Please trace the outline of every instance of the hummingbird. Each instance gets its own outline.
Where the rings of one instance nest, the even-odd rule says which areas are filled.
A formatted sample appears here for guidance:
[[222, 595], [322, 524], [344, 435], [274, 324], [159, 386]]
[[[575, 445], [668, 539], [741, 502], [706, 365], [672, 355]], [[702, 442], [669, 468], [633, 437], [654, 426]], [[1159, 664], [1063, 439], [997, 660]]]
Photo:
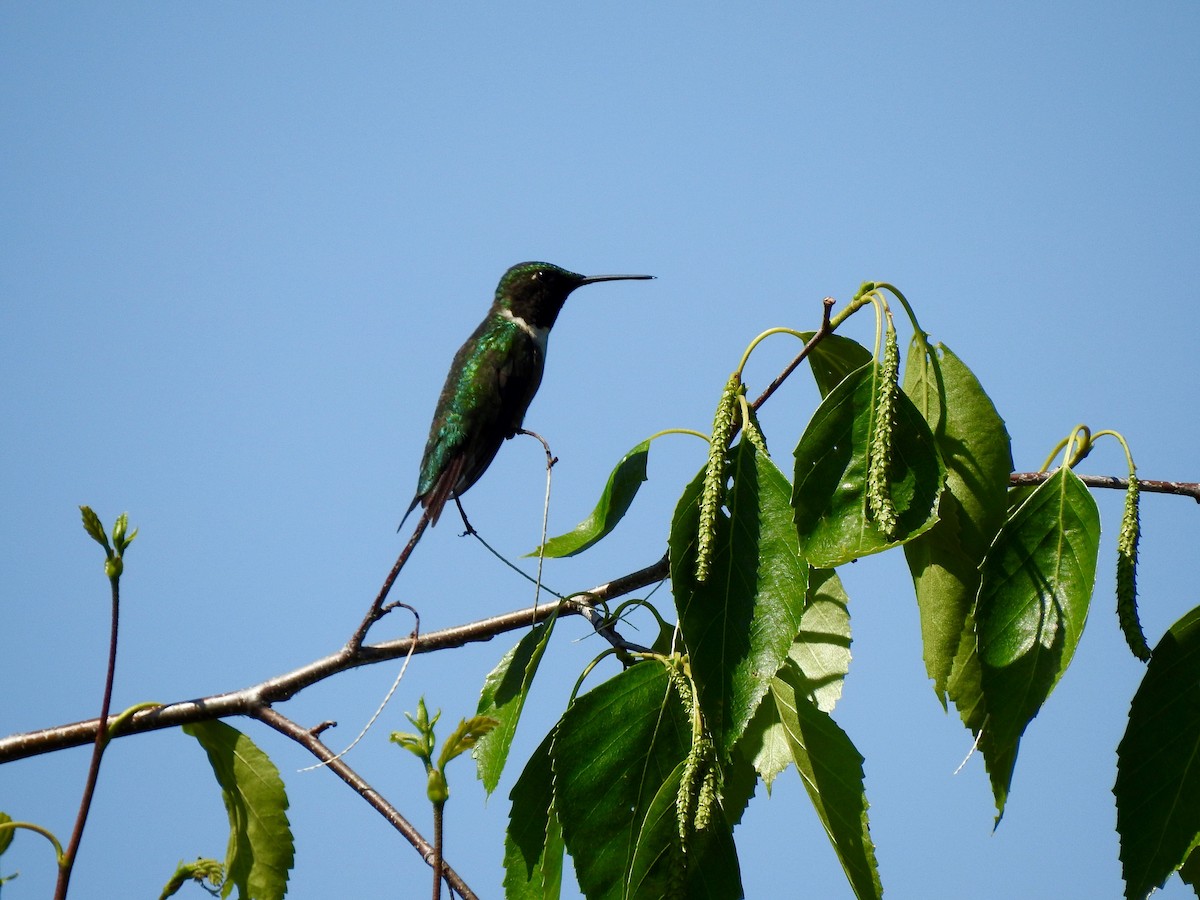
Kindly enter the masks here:
[[511, 266], [501, 278], [486, 317], [456, 353], [436, 406], [421, 464], [416, 493], [400, 527], [418, 504], [425, 508], [431, 525], [436, 525], [446, 503], [471, 488], [489, 467], [503, 442], [520, 431], [527, 410], [542, 380], [550, 331], [569, 294], [581, 286], [605, 281], [653, 279], [651, 275], [612, 275], [584, 276], [548, 263], [530, 261]]

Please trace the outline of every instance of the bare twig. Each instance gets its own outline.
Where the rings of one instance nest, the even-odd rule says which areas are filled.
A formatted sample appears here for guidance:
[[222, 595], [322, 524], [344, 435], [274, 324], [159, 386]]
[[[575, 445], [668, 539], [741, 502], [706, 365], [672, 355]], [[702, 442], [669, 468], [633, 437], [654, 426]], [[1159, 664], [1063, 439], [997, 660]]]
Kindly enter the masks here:
[[[1141, 492], [1163, 493], [1190, 497], [1200, 503], [1200, 483], [1156, 480], [1144, 480], [1139, 478], [1138, 482]], [[1127, 490], [1128, 479], [1114, 476], [1078, 475], [1084, 484], [1089, 487]], [[1046, 480], [1053, 472], [1012, 473], [1009, 482], [1011, 486], [1034, 486]]]
[[392, 608], [384, 606], [386, 598], [399, 573], [407, 561], [430, 521], [429, 509], [423, 509], [421, 516], [408, 542], [401, 552], [385, 580], [378, 594], [364, 619], [347, 644], [347, 650], [353, 654], [361, 647], [371, 626]]
[[823, 313], [822, 322], [820, 326], [796, 357], [792, 360], [751, 405], [756, 412], [807, 357], [815, 346], [834, 330], [830, 320], [831, 311], [835, 303], [833, 297], [826, 297], [823, 301]]
[[548, 516], [553, 468], [557, 461], [548, 442], [541, 434], [522, 428], [517, 433], [532, 437], [541, 443], [545, 453], [546, 461], [546, 483], [539, 546], [537, 572], [535, 583], [534, 608], [538, 607], [542, 585], [545, 555], [544, 550], [547, 537]]
[[108, 719], [115, 676], [115, 667], [118, 643], [119, 609], [119, 577], [110, 576], [111, 598], [111, 614], [109, 654], [100, 714], [94, 727], [95, 742], [83, 793], [70, 841], [60, 863], [54, 896], [56, 900], [65, 900], [75, 860], [85, 827], [98, 778], [102, 758], [109, 739], [107, 732]]
[[[310, 730], [304, 728], [267, 705], [260, 705], [248, 714], [306, 748], [377, 811], [419, 852], [426, 862], [432, 865], [436, 857], [434, 848], [406, 818], [354, 770], [341, 759]], [[442, 875], [465, 898], [477, 900], [476, 896], [449, 864], [442, 860]]]

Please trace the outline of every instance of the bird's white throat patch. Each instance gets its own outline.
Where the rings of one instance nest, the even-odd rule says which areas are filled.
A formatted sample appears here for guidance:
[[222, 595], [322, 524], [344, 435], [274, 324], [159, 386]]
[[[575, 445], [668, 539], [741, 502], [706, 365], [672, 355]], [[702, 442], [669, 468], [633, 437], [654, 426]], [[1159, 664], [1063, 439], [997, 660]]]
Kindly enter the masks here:
[[529, 322], [513, 313], [508, 309], [501, 309], [500, 313], [502, 317], [511, 321], [531, 337], [538, 345], [544, 354], [547, 346], [550, 327], [545, 327], [540, 328], [532, 326]]

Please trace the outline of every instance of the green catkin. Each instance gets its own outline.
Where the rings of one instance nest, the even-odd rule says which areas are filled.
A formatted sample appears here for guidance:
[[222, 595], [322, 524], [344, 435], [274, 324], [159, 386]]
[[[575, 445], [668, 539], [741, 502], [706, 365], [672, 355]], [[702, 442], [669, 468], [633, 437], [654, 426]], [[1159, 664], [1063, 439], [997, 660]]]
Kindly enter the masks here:
[[686, 855], [688, 851], [691, 835], [705, 829], [711, 821], [712, 810], [715, 804], [715, 777], [713, 769], [715, 750], [710, 737], [705, 736], [694, 740], [686, 758], [677, 796], [677, 823], [682, 852]]
[[710, 740], [707, 744], [707, 762], [697, 796], [694, 824], [695, 832], [704, 832], [711, 824], [713, 812], [716, 808], [717, 797], [715, 768], [713, 764], [714, 749]]
[[1140, 534], [1140, 523], [1139, 506], [1140, 487], [1136, 474], [1130, 473], [1121, 526], [1117, 541], [1118, 551], [1116, 585], [1118, 620], [1130, 650], [1140, 661], [1149, 662], [1151, 651], [1146, 641], [1138, 616], [1136, 582], [1137, 550]]
[[876, 399], [868, 456], [867, 489], [868, 513], [888, 540], [895, 536], [898, 526], [898, 515], [891, 497], [890, 474], [892, 451], [892, 429], [895, 421], [899, 370], [899, 353], [897, 335], [889, 317], [887, 324], [884, 353], [879, 372], [880, 386]]
[[696, 704], [695, 693], [689, 678], [679, 669], [673, 669], [670, 678], [692, 723], [692, 737], [688, 755], [685, 760], [676, 799], [676, 816], [680, 850], [686, 859], [692, 835], [706, 829], [710, 824], [717, 799], [716, 776], [716, 751], [711, 736], [705, 731], [700, 712]]
[[743, 420], [743, 432], [748, 440], [762, 456], [769, 456], [765, 438], [759, 426], [754, 409], [747, 404], [743, 402], [744, 409]]
[[741, 384], [739, 374], [735, 372], [730, 377], [723, 391], [716, 411], [701, 496], [695, 577], [698, 582], [706, 581], [710, 571], [716, 533], [716, 520], [723, 497], [726, 474], [729, 442], [733, 427], [733, 414]]
[[[682, 849], [686, 853], [687, 839], [691, 830], [692, 811], [697, 797], [694, 788], [694, 776], [697, 759], [696, 742], [693, 740], [684, 768], [677, 793], [676, 804], [677, 826]], [[672, 668], [670, 672], [671, 681], [690, 720], [695, 722], [698, 712], [695, 706], [695, 698], [689, 679], [677, 668]]]

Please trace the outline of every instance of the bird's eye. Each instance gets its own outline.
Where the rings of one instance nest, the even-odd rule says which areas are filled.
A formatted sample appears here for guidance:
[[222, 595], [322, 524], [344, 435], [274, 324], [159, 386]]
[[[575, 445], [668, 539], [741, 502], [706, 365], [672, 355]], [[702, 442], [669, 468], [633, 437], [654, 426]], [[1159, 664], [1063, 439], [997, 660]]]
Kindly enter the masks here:
[[540, 270], [536, 270], [532, 276], [532, 280], [537, 281], [542, 280], [544, 273]]

